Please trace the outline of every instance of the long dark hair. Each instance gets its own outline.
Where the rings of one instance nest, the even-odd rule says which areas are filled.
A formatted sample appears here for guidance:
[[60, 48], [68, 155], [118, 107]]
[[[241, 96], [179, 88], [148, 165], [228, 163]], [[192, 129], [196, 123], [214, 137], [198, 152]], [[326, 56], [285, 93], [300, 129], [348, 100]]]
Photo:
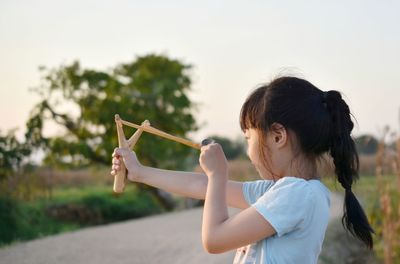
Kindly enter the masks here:
[[[240, 125], [243, 131], [249, 128], [255, 128], [260, 133], [262, 141], [274, 122], [278, 123], [294, 133], [298, 142], [301, 152], [307, 156], [317, 158], [329, 152], [333, 159], [337, 179], [345, 190], [344, 211], [342, 222], [343, 226], [372, 249], [373, 245], [372, 235], [373, 231], [361, 206], [352, 191], [352, 184], [359, 176], [359, 160], [354, 141], [351, 136], [354, 125], [351, 119], [351, 114], [348, 106], [338, 91], [332, 90], [326, 92], [322, 91], [306, 80], [294, 77], [279, 77], [268, 84], [255, 89], [248, 97], [242, 107], [240, 117]], [[264, 151], [260, 152], [265, 161]]]

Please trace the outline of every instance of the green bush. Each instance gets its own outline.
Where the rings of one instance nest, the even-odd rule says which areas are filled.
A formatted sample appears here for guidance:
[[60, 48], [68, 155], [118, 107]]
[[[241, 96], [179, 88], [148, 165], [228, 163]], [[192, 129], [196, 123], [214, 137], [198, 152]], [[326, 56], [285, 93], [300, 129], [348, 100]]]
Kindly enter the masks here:
[[18, 213], [17, 201], [9, 197], [4, 197], [0, 196], [0, 244], [4, 243], [8, 243], [15, 239], [16, 237]]
[[132, 219], [162, 212], [162, 208], [148, 192], [139, 190], [133, 187], [129, 187], [123, 194], [116, 195], [111, 192], [109, 186], [99, 186], [93, 187], [60, 189], [54, 192], [54, 196], [50, 199], [40, 199], [30, 202], [25, 202], [9, 197], [0, 197], [0, 245], [9, 244], [10, 242], [28, 240], [47, 235], [74, 230], [84, 227]]
[[61, 198], [56, 202], [52, 203], [46, 207], [46, 213], [52, 218], [67, 222], [74, 223], [81, 225], [87, 225], [102, 224], [124, 220], [141, 217], [162, 212], [161, 208], [155, 200], [149, 193], [135, 189], [120, 195], [116, 195], [107, 190], [100, 191], [93, 189], [77, 197]]

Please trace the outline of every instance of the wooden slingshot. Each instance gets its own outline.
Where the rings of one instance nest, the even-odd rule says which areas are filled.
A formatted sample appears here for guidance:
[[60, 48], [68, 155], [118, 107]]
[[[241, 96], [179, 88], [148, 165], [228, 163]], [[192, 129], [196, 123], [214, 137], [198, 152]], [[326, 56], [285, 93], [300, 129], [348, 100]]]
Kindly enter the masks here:
[[[117, 126], [118, 143], [120, 148], [126, 148], [133, 149], [143, 131], [178, 142], [184, 144], [193, 148], [200, 149], [201, 145], [179, 137], [174, 136], [152, 127], [149, 121], [145, 120], [141, 125], [139, 125], [122, 120], [117, 113], [115, 116], [116, 128]], [[127, 171], [125, 165], [121, 158], [120, 168], [119, 172], [115, 175], [113, 188], [114, 192], [119, 193], [123, 192], [125, 186], [125, 182], [127, 177]], [[138, 129], [127, 141], [123, 129], [123, 125], [124, 125]]]

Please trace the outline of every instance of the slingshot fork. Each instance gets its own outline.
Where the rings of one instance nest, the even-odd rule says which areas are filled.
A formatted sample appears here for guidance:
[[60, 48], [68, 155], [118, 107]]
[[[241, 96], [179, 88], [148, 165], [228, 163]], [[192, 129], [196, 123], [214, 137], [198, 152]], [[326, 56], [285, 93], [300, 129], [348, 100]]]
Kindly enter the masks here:
[[[133, 149], [133, 148], [137, 142], [141, 135], [144, 127], [150, 127], [150, 121], [146, 120], [138, 127], [136, 132], [127, 140], [123, 130], [122, 120], [117, 113], [115, 116], [116, 128], [117, 126], [118, 143], [120, 148], [126, 148]], [[127, 172], [126, 167], [122, 159], [120, 161], [120, 169], [115, 176], [113, 190], [117, 193], [123, 193], [127, 176]]]

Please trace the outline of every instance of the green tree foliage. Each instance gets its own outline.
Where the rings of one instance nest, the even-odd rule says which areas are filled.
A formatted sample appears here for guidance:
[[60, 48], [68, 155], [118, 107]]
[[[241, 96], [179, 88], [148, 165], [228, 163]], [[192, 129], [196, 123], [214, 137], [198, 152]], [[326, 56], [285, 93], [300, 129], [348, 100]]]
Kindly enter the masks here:
[[355, 142], [357, 150], [360, 154], [374, 154], [377, 152], [378, 144], [378, 140], [374, 137], [371, 135], [362, 135], [356, 138], [355, 137]]
[[[117, 112], [124, 119], [139, 124], [146, 119], [150, 120], [152, 126], [178, 136], [185, 137], [187, 132], [196, 130], [197, 126], [192, 113], [195, 106], [188, 98], [191, 82], [188, 72], [191, 66], [161, 55], [147, 55], [137, 58], [134, 62], [120, 64], [107, 71], [85, 69], [77, 62], [52, 69], [41, 68], [43, 76], [41, 85], [34, 90], [43, 98], [35, 107], [27, 124], [32, 134], [30, 140], [38, 145], [45, 142], [47, 150], [44, 163], [67, 167], [76, 166], [80, 167], [90, 165], [94, 163], [110, 165], [111, 159], [111, 154], [117, 145], [117, 137], [114, 116]], [[144, 133], [135, 148], [142, 163], [153, 166], [163, 167], [169, 169], [183, 169], [185, 158], [193, 154], [193, 150], [182, 145]], [[66, 130], [64, 134], [47, 139], [42, 135], [42, 126], [45, 120], [52, 120]], [[127, 137], [131, 136], [135, 130], [130, 128], [125, 128], [125, 133]], [[66, 106], [70, 106], [69, 110], [62, 110]]]
[[234, 160], [234, 159], [242, 157], [246, 155], [245, 147], [245, 143], [243, 141], [237, 140], [232, 140], [228, 138], [220, 136], [211, 136], [210, 138], [214, 139], [215, 141], [221, 145], [228, 160]]
[[[114, 115], [118, 113], [123, 119], [139, 124], [148, 118], [153, 127], [181, 137], [186, 137], [187, 132], [198, 130], [193, 114], [196, 106], [188, 97], [188, 93], [191, 89], [191, 80], [189, 74], [191, 66], [165, 56], [151, 54], [138, 57], [132, 62], [119, 64], [108, 70], [85, 69], [77, 62], [51, 69], [41, 67], [42, 81], [40, 85], [34, 89], [41, 98], [40, 102], [35, 106], [27, 123], [27, 140], [33, 147], [45, 149], [44, 164], [65, 168], [84, 167], [96, 164], [111, 165], [111, 153], [118, 144]], [[185, 169], [191, 157], [197, 152], [184, 145], [143, 133], [135, 149], [142, 164], [169, 169]], [[45, 138], [43, 134], [43, 127], [46, 121], [56, 122], [65, 132], [50, 138]], [[173, 205], [153, 188], [142, 186], [152, 192], [163, 206], [167, 209], [171, 209]], [[134, 133], [135, 129], [125, 127], [125, 133], [128, 138]]]
[[31, 151], [27, 143], [22, 143], [17, 140], [15, 136], [15, 131], [13, 130], [5, 134], [0, 132], [0, 181], [5, 179], [10, 176], [18, 170], [22, 165], [24, 160], [30, 155]]
[[27, 165], [27, 160], [31, 152], [31, 148], [28, 142], [22, 143], [15, 137], [15, 130], [12, 130], [4, 134], [0, 130], [0, 244], [9, 242], [16, 238], [15, 231], [17, 227], [16, 221], [17, 217], [17, 202], [12, 195], [14, 191], [10, 183], [9, 185], [11, 177], [20, 172], [23, 167]]

